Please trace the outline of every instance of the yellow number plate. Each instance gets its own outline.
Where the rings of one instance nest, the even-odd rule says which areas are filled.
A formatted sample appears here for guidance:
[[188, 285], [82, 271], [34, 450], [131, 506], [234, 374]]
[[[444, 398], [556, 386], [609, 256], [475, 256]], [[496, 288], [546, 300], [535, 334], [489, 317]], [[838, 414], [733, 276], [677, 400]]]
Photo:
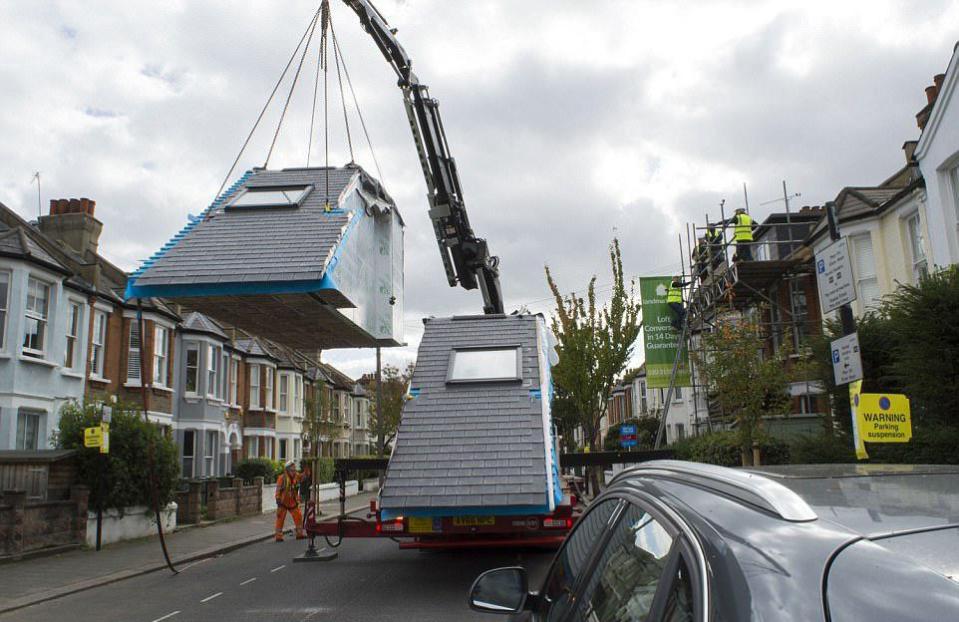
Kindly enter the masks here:
[[430, 517], [408, 517], [408, 531], [411, 533], [434, 533], [433, 524], [433, 519]]
[[471, 516], [453, 517], [453, 525], [462, 527], [469, 526], [491, 526], [495, 525], [495, 517], [490, 516], [486, 517]]

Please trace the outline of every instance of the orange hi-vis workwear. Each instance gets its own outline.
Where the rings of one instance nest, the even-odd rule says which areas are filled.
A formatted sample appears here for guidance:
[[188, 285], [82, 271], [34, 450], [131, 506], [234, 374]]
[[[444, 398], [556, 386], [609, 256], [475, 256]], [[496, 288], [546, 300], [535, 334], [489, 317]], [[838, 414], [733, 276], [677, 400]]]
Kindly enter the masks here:
[[297, 539], [305, 538], [301, 513], [299, 507], [298, 484], [300, 478], [296, 475], [290, 476], [285, 472], [278, 477], [275, 496], [277, 504], [277, 510], [275, 526], [275, 538], [277, 542], [283, 540], [283, 530], [287, 513], [289, 512], [293, 519]]

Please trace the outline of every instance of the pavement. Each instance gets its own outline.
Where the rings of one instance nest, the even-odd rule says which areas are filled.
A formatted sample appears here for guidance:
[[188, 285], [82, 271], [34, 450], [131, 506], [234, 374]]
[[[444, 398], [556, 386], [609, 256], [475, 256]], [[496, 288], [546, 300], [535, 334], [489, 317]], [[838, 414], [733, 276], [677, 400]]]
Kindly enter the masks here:
[[[530, 571], [530, 585], [536, 590], [542, 583], [554, 552], [535, 550], [470, 550], [438, 552], [399, 549], [396, 543], [386, 539], [347, 539], [337, 550], [339, 559], [322, 563], [292, 563], [293, 558], [303, 552], [305, 543], [288, 538], [283, 544], [264, 540], [227, 552], [180, 565], [180, 574], [174, 575], [164, 570], [147, 573], [0, 614], [0, 622], [101, 622], [105, 620], [129, 622], [316, 622], [322, 620], [349, 622], [488, 620], [493, 618], [468, 610], [466, 593], [477, 575], [487, 569], [520, 564]], [[2, 589], [7, 592], [6, 575], [0, 578]], [[154, 558], [160, 554], [154, 542]]]
[[[106, 546], [100, 552], [84, 549], [0, 565], [0, 613], [6, 612], [162, 570], [167, 568], [156, 536]], [[167, 547], [175, 566], [181, 566], [219, 555], [272, 538], [274, 514], [269, 513], [178, 530], [165, 536]], [[348, 498], [346, 502], [347, 511], [365, 510], [376, 493], [367, 493]], [[339, 512], [338, 501], [320, 504], [321, 520], [334, 518]], [[296, 548], [305, 548], [301, 540]], [[108, 616], [102, 619], [124, 619]]]

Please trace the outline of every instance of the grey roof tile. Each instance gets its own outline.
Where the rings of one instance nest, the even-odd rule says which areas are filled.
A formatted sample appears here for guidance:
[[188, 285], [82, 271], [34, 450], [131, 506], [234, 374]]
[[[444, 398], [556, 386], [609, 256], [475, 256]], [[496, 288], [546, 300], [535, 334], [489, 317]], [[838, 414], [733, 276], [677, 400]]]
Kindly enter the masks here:
[[[255, 169], [247, 180], [225, 195], [224, 200], [209, 210], [204, 219], [191, 228], [183, 238], [135, 276], [139, 286], [252, 282], [316, 280], [321, 279], [334, 248], [339, 242], [352, 214], [339, 208], [347, 190], [357, 185], [367, 188], [372, 184], [388, 202], [392, 202], [376, 181], [369, 177], [359, 166], [349, 165], [341, 168], [321, 168], [270, 170]], [[297, 208], [232, 209], [223, 207], [246, 187], [270, 186], [283, 184], [311, 184], [314, 188]], [[328, 213], [324, 208], [328, 200], [335, 209]], [[329, 182], [327, 194], [327, 171]]]
[[[391, 510], [469, 507], [488, 508], [516, 505], [545, 505], [548, 500], [542, 402], [530, 395], [530, 390], [541, 388], [537, 340], [537, 317], [529, 315], [464, 318], [435, 318], [426, 323], [411, 386], [419, 390], [419, 396], [405, 404], [396, 444], [387, 474], [382, 496], [382, 508]], [[483, 346], [522, 346], [522, 382], [446, 384], [447, 370], [451, 348]]]

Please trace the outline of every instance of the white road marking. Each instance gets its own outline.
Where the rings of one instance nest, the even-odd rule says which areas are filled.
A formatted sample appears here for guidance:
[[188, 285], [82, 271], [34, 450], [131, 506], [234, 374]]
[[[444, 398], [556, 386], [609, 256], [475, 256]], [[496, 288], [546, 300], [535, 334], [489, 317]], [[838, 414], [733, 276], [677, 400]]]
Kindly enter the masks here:
[[283, 565], [282, 565], [270, 570], [271, 573], [274, 573], [285, 568], [285, 564]]
[[197, 565], [210, 561], [213, 558], [203, 558], [205, 559], [198, 560], [180, 567], [179, 570], [182, 571], [190, 568]]
[[224, 593], [222, 592], [218, 592], [201, 600], [200, 603], [205, 603], [214, 599], [222, 595]]
[[152, 621], [153, 622], [161, 622], [179, 614], [180, 612], [181, 611], [177, 610], [163, 616]]
[[257, 580], [256, 577], [254, 577], [244, 581], [239, 584], [241, 586], [243, 586], [253, 582]]

